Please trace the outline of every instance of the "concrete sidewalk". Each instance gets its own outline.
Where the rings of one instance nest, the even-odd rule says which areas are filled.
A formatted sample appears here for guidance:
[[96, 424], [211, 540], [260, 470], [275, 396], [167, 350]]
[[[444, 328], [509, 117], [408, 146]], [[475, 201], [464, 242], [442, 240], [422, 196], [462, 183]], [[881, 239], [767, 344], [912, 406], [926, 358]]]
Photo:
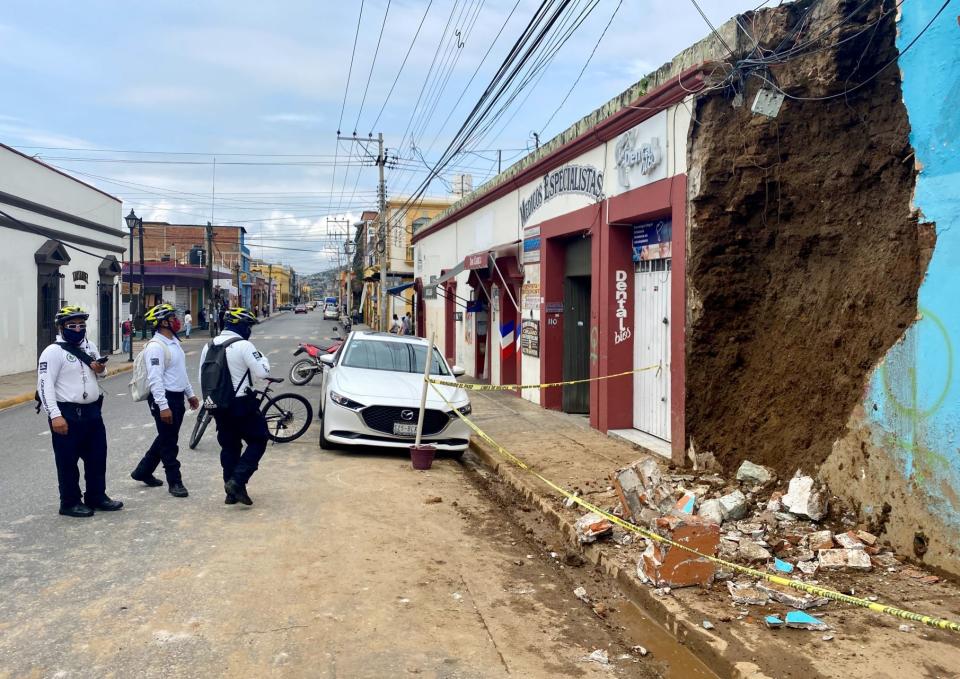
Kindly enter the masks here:
[[[37, 382], [37, 375], [35, 370], [0, 376], [0, 410], [33, 401]], [[105, 377], [131, 371], [133, 366], [125, 352], [111, 353]], [[197, 351], [209, 338], [209, 332], [195, 327], [190, 338], [181, 337], [185, 350], [190, 351], [194, 347]], [[145, 340], [140, 338], [138, 333], [133, 342], [133, 353], [135, 357], [149, 339]], [[261, 324], [291, 312], [275, 312], [271, 317], [259, 319]]]
[[[643, 584], [636, 573], [645, 540], [605, 540], [582, 547], [585, 556], [624, 591], [632, 602], [689, 648], [722, 677], [885, 677], [916, 676], [917, 668], [926, 667], [932, 676], [954, 676], [947, 668], [960, 666], [960, 635], [919, 625], [899, 629], [908, 621], [835, 602], [809, 612], [831, 626], [829, 633], [792, 629], [770, 630], [762, 622], [767, 614], [783, 614], [788, 608], [772, 602], [762, 607], [734, 604], [723, 581], [706, 588], [691, 587], [662, 591]], [[547, 410], [506, 392], [471, 392], [474, 422], [492, 438], [544, 476], [608, 511], [620, 506], [610, 480], [614, 471], [644, 456], [633, 447], [590, 428], [585, 418]], [[946, 582], [925, 585], [909, 575], [911, 569], [900, 567], [862, 572], [818, 572], [820, 585], [923, 614], [960, 620], [960, 587]], [[527, 473], [504, 461], [494, 448], [475, 436], [470, 448], [520, 495], [539, 509], [570, 547], [580, 548], [573, 525], [584, 510], [565, 507], [556, 493]], [[652, 455], [665, 468], [662, 458]]]

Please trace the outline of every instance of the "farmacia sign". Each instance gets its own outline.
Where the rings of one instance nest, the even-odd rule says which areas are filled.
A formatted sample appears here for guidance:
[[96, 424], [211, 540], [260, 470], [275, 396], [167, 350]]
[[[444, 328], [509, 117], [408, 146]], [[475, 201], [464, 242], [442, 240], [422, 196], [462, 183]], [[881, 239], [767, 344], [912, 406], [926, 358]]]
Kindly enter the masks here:
[[598, 201], [603, 200], [603, 173], [593, 166], [568, 165], [552, 171], [544, 176], [541, 183], [531, 192], [527, 198], [521, 201], [520, 208], [521, 225], [525, 225], [534, 212], [541, 207], [544, 203], [561, 194], [580, 194], [589, 196]]

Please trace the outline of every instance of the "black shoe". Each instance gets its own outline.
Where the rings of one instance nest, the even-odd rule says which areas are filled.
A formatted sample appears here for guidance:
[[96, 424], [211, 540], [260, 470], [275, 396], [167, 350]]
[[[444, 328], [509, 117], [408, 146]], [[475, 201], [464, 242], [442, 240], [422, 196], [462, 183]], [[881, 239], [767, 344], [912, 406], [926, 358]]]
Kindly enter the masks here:
[[227, 505], [232, 505], [237, 503], [237, 498], [231, 494], [227, 493], [225, 497], [224, 504]]
[[110, 499], [105, 494], [100, 501], [95, 503], [85, 502], [86, 506], [92, 510], [107, 511], [117, 511], [123, 508], [123, 502]]
[[139, 473], [136, 469], [130, 475], [132, 479], [139, 481], [151, 487], [158, 487], [164, 485], [163, 482], [152, 474]]
[[169, 484], [169, 493], [175, 497], [183, 498], [184, 497], [188, 497], [188, 491], [181, 482], [177, 482]]
[[241, 484], [232, 479], [225, 483], [224, 487], [226, 494], [234, 496], [236, 500], [246, 505], [252, 505], [253, 503], [252, 499], [248, 495], [244, 484]]
[[61, 506], [58, 513], [61, 515], [80, 518], [92, 517], [94, 514], [94, 510], [83, 504], [79, 503], [71, 506]]

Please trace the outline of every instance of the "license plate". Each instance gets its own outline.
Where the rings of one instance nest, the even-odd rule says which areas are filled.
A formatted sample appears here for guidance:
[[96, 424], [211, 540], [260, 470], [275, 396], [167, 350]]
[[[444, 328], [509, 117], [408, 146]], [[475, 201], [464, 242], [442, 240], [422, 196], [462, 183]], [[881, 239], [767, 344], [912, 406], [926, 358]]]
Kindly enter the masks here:
[[416, 435], [417, 425], [414, 423], [406, 423], [396, 422], [393, 426], [393, 431], [394, 435]]

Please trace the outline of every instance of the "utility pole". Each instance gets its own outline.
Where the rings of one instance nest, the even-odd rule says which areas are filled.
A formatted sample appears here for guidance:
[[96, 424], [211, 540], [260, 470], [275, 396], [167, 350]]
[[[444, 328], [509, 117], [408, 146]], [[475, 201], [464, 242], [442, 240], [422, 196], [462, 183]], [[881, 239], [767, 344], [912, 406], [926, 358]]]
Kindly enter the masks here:
[[269, 311], [268, 316], [273, 313], [273, 289], [272, 266], [271, 262], [268, 266], [268, 276], [269, 280], [268, 287], [268, 309]]
[[[138, 218], [139, 247], [140, 269], [140, 279], [139, 310], [141, 314], [145, 314], [145, 276], [144, 253], [144, 230], [142, 218]], [[146, 322], [143, 322], [141, 339], [146, 340]]]
[[[387, 301], [386, 297], [387, 281], [388, 255], [386, 201], [385, 167], [387, 160], [382, 133], [378, 133], [376, 141], [378, 145], [378, 151], [375, 162], [378, 168], [379, 179], [378, 184], [379, 238], [377, 249], [379, 260], [379, 299], [378, 303], [379, 323], [379, 330], [386, 331], [389, 327], [387, 319]], [[346, 137], [338, 135], [338, 140], [359, 143], [373, 142], [372, 136], [368, 139], [359, 138], [355, 136]]]
[[213, 275], [212, 268], [213, 230], [212, 223], [208, 221], [206, 227], [206, 270], [207, 276], [205, 293], [206, 299], [209, 332], [211, 337], [215, 337], [215, 322], [218, 317], [215, 312], [213, 301]]
[[502, 150], [498, 149], [497, 153], [498, 173], [499, 175], [501, 172], [501, 164]]

